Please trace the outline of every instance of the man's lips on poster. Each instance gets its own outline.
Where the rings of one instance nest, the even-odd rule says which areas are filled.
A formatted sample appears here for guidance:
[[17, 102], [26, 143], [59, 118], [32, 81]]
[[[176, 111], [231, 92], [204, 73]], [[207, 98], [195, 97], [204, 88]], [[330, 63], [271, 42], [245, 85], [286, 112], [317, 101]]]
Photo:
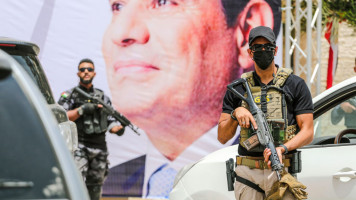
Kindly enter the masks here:
[[135, 74], [142, 73], [148, 73], [150, 72], [159, 70], [159, 68], [158, 67], [146, 62], [138, 61], [119, 61], [114, 64], [114, 69], [115, 73], [117, 73], [125, 75]]

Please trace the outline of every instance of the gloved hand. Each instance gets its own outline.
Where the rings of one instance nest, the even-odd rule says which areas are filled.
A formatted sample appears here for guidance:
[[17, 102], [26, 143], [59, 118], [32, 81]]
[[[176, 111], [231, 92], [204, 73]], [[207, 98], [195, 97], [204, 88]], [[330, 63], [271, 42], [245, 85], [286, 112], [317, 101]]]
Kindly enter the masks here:
[[83, 110], [83, 114], [93, 114], [96, 108], [97, 108], [97, 104], [90, 103], [86, 103], [82, 105], [81, 108]]
[[125, 131], [125, 127], [123, 127], [116, 132], [115, 133], [116, 135], [121, 136], [123, 135]]
[[119, 136], [122, 136], [124, 134], [125, 128], [126, 127], [119, 125], [121, 126], [115, 126], [108, 131], [111, 133], [113, 133]]

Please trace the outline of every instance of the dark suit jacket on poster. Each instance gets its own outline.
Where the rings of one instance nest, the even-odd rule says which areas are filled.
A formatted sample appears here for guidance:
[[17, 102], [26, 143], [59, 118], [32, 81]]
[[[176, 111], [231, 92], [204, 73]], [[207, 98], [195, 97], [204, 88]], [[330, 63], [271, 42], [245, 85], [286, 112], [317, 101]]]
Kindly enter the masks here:
[[[127, 196], [134, 197], [141, 197], [143, 194], [143, 189], [145, 172], [146, 162], [146, 155], [144, 155], [128, 161], [127, 161], [109, 169], [108, 177], [104, 183], [103, 188], [103, 196], [116, 196], [129, 197]], [[231, 145], [238, 144], [239, 142], [239, 137], [236, 137], [234, 141]]]
[[146, 154], [142, 156], [138, 157], [109, 169], [109, 174], [103, 186], [103, 196], [121, 196], [140, 197], [142, 196], [144, 179]]

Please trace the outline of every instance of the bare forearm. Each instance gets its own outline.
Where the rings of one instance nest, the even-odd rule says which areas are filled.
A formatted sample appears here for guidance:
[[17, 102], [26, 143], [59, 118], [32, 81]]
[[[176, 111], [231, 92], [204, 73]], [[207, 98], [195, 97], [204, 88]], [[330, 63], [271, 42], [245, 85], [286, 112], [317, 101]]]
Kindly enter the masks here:
[[298, 115], [297, 118], [298, 126], [300, 127], [300, 131], [298, 134], [285, 144], [289, 151], [300, 148], [312, 142], [314, 134], [313, 125], [313, 114], [310, 113], [306, 114]]
[[222, 113], [220, 119], [219, 118], [218, 133], [218, 139], [220, 143], [224, 144], [228, 141], [235, 135], [238, 124], [238, 122], [230, 117], [230, 114]]
[[78, 108], [75, 108], [77, 109], [67, 111], [67, 114], [70, 121], [74, 121], [78, 119], [80, 116], [78, 113]]
[[296, 136], [291, 139], [291, 140], [284, 144], [287, 147], [288, 151], [291, 151], [302, 147], [306, 145], [307, 145], [312, 142], [313, 138], [313, 131], [300, 131]]

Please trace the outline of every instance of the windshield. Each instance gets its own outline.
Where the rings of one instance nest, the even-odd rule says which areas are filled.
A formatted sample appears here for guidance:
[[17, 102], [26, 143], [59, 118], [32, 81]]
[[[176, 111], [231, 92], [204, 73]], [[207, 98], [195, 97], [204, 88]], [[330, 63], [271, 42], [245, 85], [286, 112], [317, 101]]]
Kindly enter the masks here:
[[11, 55], [28, 73], [35, 83], [39, 88], [41, 92], [44, 96], [48, 104], [55, 104], [54, 99], [50, 88], [47, 79], [43, 70], [35, 55]]
[[[326, 137], [335, 136], [345, 129], [356, 129], [356, 122], [355, 124], [356, 116], [356, 95], [349, 98], [340, 102], [333, 107], [332, 107], [324, 113], [314, 120], [314, 129], [315, 133], [314, 140], [317, 140], [321, 138]], [[356, 143], [356, 139], [355, 134], [346, 135], [351, 141], [351, 143]]]
[[50, 140], [52, 133], [46, 127], [40, 115], [38, 114], [39, 110], [33, 106], [32, 100], [26, 96], [16, 80], [12, 75], [5, 79], [0, 80], [0, 138], [0, 155], [0, 199], [69, 199], [69, 196], [66, 184], [66, 180], [63, 175], [63, 167], [59, 162], [57, 156], [57, 152], [61, 152], [60, 146], [54, 147]]

